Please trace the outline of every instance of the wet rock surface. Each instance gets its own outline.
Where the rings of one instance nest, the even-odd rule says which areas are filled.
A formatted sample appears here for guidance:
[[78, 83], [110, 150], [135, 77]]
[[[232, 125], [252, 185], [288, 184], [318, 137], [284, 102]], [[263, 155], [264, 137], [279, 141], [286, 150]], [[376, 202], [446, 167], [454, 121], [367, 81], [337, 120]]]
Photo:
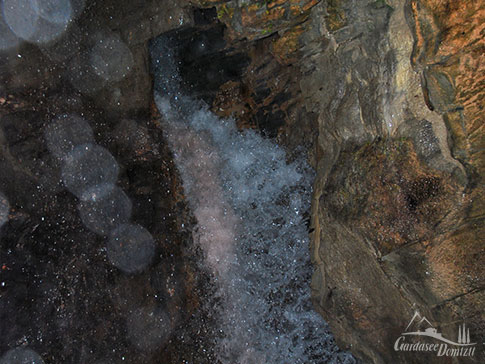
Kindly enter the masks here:
[[[313, 245], [312, 254], [316, 267], [313, 282], [315, 305], [330, 323], [342, 347], [349, 347], [359, 357], [372, 362], [423, 362], [419, 355], [398, 353], [393, 350], [394, 342], [416, 310], [431, 318], [445, 336], [454, 338], [458, 329], [455, 322], [466, 321], [477, 343], [481, 343], [484, 333], [482, 308], [484, 272], [480, 262], [483, 253], [483, 242], [479, 237], [482, 231], [483, 191], [480, 150], [483, 101], [481, 83], [483, 43], [480, 36], [483, 7], [476, 3], [410, 1], [330, 1], [298, 2], [298, 6], [308, 7], [297, 20], [284, 15], [274, 20], [269, 12], [259, 10], [257, 5], [215, 2], [218, 18], [229, 27], [228, 40], [260, 39], [255, 43], [269, 50], [270, 56], [252, 52], [252, 61], [241, 82], [231, 82], [223, 86], [214, 105], [222, 113], [231, 111], [251, 125], [252, 107], [239, 107], [245, 102], [259, 110], [266, 110], [269, 102], [274, 116], [282, 108], [284, 123], [276, 124], [278, 138], [291, 147], [292, 140], [301, 140], [314, 152], [313, 161], [317, 170], [312, 217]], [[274, 81], [284, 79], [285, 70], [289, 71], [285, 95], [274, 95]], [[250, 68], [263, 60], [270, 60], [264, 68], [272, 70], [267, 81], [261, 68]], [[284, 108], [295, 102], [306, 106], [290, 116]], [[251, 27], [245, 27], [245, 14], [252, 12]], [[441, 362], [450, 358], [425, 358]], [[269, 9], [280, 3], [268, 2]], [[271, 22], [276, 24], [274, 30], [267, 26]], [[479, 358], [460, 358], [472, 362]], [[318, 138], [315, 133], [315, 121], [318, 125]], [[224, 102], [227, 94], [233, 102]], [[229, 111], [219, 105], [231, 105]], [[257, 91], [248, 95], [247, 89]], [[300, 131], [306, 134], [299, 139]]]
[[[51, 43], [36, 45], [25, 42], [1, 53], [1, 175], [0, 322], [0, 350], [3, 360], [25, 360], [40, 356], [45, 363], [148, 363], [205, 362], [210, 352], [210, 343], [203, 335], [211, 320], [198, 311], [200, 291], [210, 291], [209, 276], [198, 266], [199, 252], [193, 248], [190, 230], [193, 219], [184, 201], [182, 188], [171, 155], [164, 141], [156, 112], [151, 108], [153, 96], [148, 64], [148, 40], [159, 33], [181, 25], [188, 13], [175, 3], [161, 5], [156, 3], [128, 4], [88, 1], [84, 10], [60, 38]], [[127, 237], [133, 246], [146, 241], [147, 253], [138, 257], [135, 266], [125, 250], [116, 250], [116, 242]], [[79, 159], [72, 153], [85, 154], [84, 146], [96, 155]], [[116, 196], [102, 191], [116, 183]], [[85, 195], [86, 184], [100, 187]], [[110, 257], [107, 241], [115, 241]], [[92, 180], [81, 177], [82, 173], [95, 176]], [[119, 223], [124, 230], [114, 229]], [[55, 124], [60, 119], [68, 123]]]
[[[69, 27], [52, 42], [36, 45], [24, 41], [2, 53], [1, 74], [2, 175], [0, 179], [2, 236], [0, 256], [1, 332], [0, 351], [5, 361], [39, 355], [47, 363], [121, 362], [136, 363], [215, 363], [212, 346], [215, 316], [203, 308], [202, 297], [212, 296], [212, 277], [200, 264], [203, 255], [192, 243], [192, 229], [195, 221], [186, 205], [180, 179], [164, 140], [158, 114], [153, 105], [153, 88], [148, 59], [149, 39], [177, 28], [182, 73], [188, 93], [205, 100], [222, 115], [240, 116], [240, 127], [260, 128], [264, 134], [275, 137], [287, 119], [296, 127], [296, 118], [302, 111], [288, 91], [298, 82], [290, 67], [265, 51], [274, 41], [266, 37], [259, 42], [226, 38], [226, 25], [219, 21], [216, 8], [198, 9], [181, 2], [147, 2], [143, 4], [88, 1]], [[286, 134], [282, 138], [296, 146], [306, 141], [302, 129], [293, 140]], [[333, 338], [327, 337], [325, 343], [334, 347]], [[306, 130], [310, 130], [312, 118], [305, 122]], [[258, 83], [257, 90], [252, 90], [251, 83]], [[138, 254], [141, 246], [147, 253]], [[298, 88], [290, 90], [298, 96]]]
[[[394, 352], [393, 344], [416, 310], [429, 318], [446, 337], [456, 338], [458, 324], [466, 320], [474, 341], [484, 342], [483, 197], [483, 4], [471, 1], [355, 1], [351, 0], [301, 1], [161, 1], [129, 2], [89, 0], [73, 13], [73, 22], [62, 35], [47, 44], [33, 39], [4, 50], [4, 42], [16, 42], [16, 38], [1, 38], [0, 69], [0, 228], [0, 355], [20, 345], [22, 349], [7, 355], [41, 356], [46, 363], [122, 362], [135, 363], [213, 363], [210, 333], [214, 319], [201, 310], [200, 296], [212, 290], [210, 275], [199, 266], [201, 252], [193, 248], [191, 230], [195, 222], [185, 203], [181, 183], [164, 140], [153, 100], [153, 88], [149, 65], [149, 40], [163, 33], [175, 35], [180, 45], [181, 72], [187, 93], [205, 100], [219, 116], [234, 116], [240, 128], [254, 128], [284, 145], [291, 159], [305, 148], [316, 171], [310, 230], [315, 271], [312, 281], [314, 305], [329, 323], [339, 345], [367, 363], [453, 362], [448, 358]], [[116, 184], [131, 202], [131, 223], [139, 224], [153, 236], [154, 252], [149, 268], [138, 274], [123, 273], [108, 260], [105, 231], [112, 226], [97, 223], [96, 211], [88, 206], [89, 216], [81, 214], [79, 201], [62, 183], [62, 162], [49, 149], [46, 128], [63, 114], [75, 114], [85, 119], [93, 131], [94, 143], [110, 152], [119, 167]], [[462, 361], [480, 362], [481, 347], [474, 358]], [[113, 59], [118, 67], [109, 68]]]
[[[432, 321], [446, 337], [455, 338], [458, 330], [457, 323], [466, 321], [475, 342], [482, 343], [484, 333], [484, 318], [478, 307], [483, 307], [484, 270], [480, 263], [483, 255], [483, 240], [478, 237], [483, 228], [479, 205], [483, 202], [478, 159], [473, 158], [476, 143], [483, 138], [466, 129], [477, 124], [476, 111], [483, 108], [481, 93], [470, 79], [476, 77], [477, 69], [483, 69], [477, 50], [483, 48], [476, 23], [484, 13], [478, 4], [442, 2], [411, 1], [405, 4], [392, 1], [372, 2], [326, 1], [314, 10], [314, 30], [327, 41], [320, 54], [310, 47], [306, 50], [313, 59], [308, 64], [309, 75], [301, 81], [307, 96], [307, 107], [319, 112], [318, 172], [313, 210], [314, 237], [312, 255], [317, 268], [312, 281], [315, 303], [330, 323], [338, 338], [352, 347], [355, 355], [371, 362], [452, 362], [453, 358], [430, 355], [423, 359], [420, 353], [395, 352], [394, 343], [416, 310]], [[479, 362], [479, 355], [472, 358], [458, 358], [459, 362]], [[325, 25], [315, 26], [321, 17], [326, 17]], [[466, 11], [476, 14], [465, 20]]]

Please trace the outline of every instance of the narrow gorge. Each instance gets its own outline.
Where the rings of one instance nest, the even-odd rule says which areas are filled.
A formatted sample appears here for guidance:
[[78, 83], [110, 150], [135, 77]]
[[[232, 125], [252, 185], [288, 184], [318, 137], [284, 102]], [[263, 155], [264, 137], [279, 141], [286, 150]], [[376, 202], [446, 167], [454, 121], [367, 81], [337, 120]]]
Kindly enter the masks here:
[[[485, 6], [480, 1], [424, 0], [178, 0], [117, 1], [111, 0], [1, 0], [0, 8], [0, 363], [148, 363], [235, 364], [482, 363], [485, 337], [484, 202], [484, 139], [483, 135]], [[454, 341], [475, 351], [441, 351], [407, 345], [415, 333]]]

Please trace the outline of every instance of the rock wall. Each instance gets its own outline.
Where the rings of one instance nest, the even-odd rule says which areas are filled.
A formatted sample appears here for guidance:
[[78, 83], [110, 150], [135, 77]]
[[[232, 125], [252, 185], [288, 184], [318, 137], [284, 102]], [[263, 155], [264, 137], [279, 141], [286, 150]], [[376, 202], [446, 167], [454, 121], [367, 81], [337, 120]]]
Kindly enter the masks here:
[[[317, 54], [310, 45], [311, 61], [303, 66], [308, 75], [300, 80], [307, 107], [319, 115], [319, 136], [317, 148], [317, 169], [312, 216], [314, 227], [312, 253], [316, 268], [312, 283], [315, 305], [329, 322], [340, 342], [366, 361], [381, 363], [398, 362], [424, 362], [420, 354], [395, 352], [392, 346], [416, 310], [430, 318], [446, 336], [454, 338], [458, 332], [457, 322], [466, 321], [476, 342], [484, 341], [484, 316], [480, 309], [484, 303], [483, 238], [483, 193], [481, 148], [483, 119], [477, 114], [483, 107], [483, 88], [478, 87], [483, 76], [483, 41], [478, 34], [483, 28], [483, 8], [473, 2], [383, 2], [329, 1], [320, 5], [312, 14], [317, 42], [324, 38], [327, 45]], [[426, 362], [451, 362], [451, 358], [428, 356]]]
[[[16, 347], [26, 347], [38, 353], [45, 363], [171, 363], [189, 360], [203, 363], [211, 347], [204, 333], [210, 325], [211, 319], [186, 321], [198, 313], [200, 292], [210, 290], [207, 274], [197, 267], [197, 253], [190, 249], [192, 216], [185, 203], [181, 184], [164, 138], [153, 103], [152, 78], [149, 71], [148, 41], [163, 32], [193, 22], [193, 10], [184, 3], [149, 1], [138, 2], [86, 1], [85, 7], [60, 38], [45, 44], [21, 43], [0, 53], [0, 183], [2, 214], [7, 203], [10, 209], [2, 219], [0, 250], [0, 362], [12, 362], [3, 354]], [[93, 131], [95, 142], [110, 152], [120, 166], [117, 184], [130, 199], [131, 221], [141, 225], [150, 232], [156, 245], [154, 257], [149, 268], [138, 274], [125, 274], [110, 263], [106, 253], [106, 238], [90, 230], [81, 218], [79, 200], [62, 185], [61, 165], [47, 149], [46, 130], [58, 116], [74, 114], [82, 117]], [[97, 56], [106, 56], [105, 64], [98, 62], [98, 71], [92, 66], [94, 49], [102, 51]], [[179, 326], [183, 327], [186, 336], [169, 336]], [[121, 78], [118, 74], [120, 65], [127, 69]], [[28, 360], [21, 355], [18, 360]]]
[[[483, 171], [482, 144], [483, 75], [483, 7], [476, 2], [388, 1], [327, 0], [318, 2], [302, 1], [280, 2], [204, 2], [201, 6], [216, 6], [218, 19], [227, 25], [226, 39], [236, 49], [242, 43], [249, 47], [250, 65], [239, 80], [224, 85], [214, 103], [214, 110], [222, 114], [235, 113], [241, 122], [262, 122], [261, 114], [280, 121], [273, 124], [279, 140], [291, 150], [297, 143], [308, 147], [317, 172], [312, 211], [312, 257], [316, 268], [312, 283], [315, 308], [329, 321], [339, 344], [367, 362], [424, 362], [420, 354], [394, 352], [394, 343], [416, 310], [429, 318], [448, 338], [457, 336], [458, 322], [466, 321], [476, 342], [481, 342], [484, 335], [483, 300], [484, 270], [480, 262], [483, 257]], [[451, 362], [450, 358], [428, 356], [425, 362]], [[284, 79], [283, 96], [274, 97], [277, 83]], [[262, 59], [273, 74], [260, 72]]]
[[[310, 228], [315, 272], [312, 281], [314, 305], [329, 323], [341, 348], [348, 349], [365, 362], [380, 363], [449, 362], [453, 360], [393, 351], [394, 342], [416, 310], [436, 324], [446, 337], [456, 337], [458, 324], [466, 320], [474, 342], [485, 341], [483, 244], [484, 224], [483, 49], [484, 8], [480, 1], [390, 0], [354, 0], [228, 1], [216, 0], [120, 2], [110, 1], [86, 1], [86, 7], [59, 41], [40, 46], [24, 43], [0, 55], [1, 188], [11, 207], [8, 223], [2, 228], [1, 277], [2, 338], [0, 351], [19, 345], [29, 345], [50, 362], [117, 360], [123, 356], [125, 362], [156, 362], [161, 355], [169, 362], [191, 360], [211, 362], [204, 345], [210, 319], [203, 325], [189, 319], [197, 311], [199, 290], [208, 289], [207, 279], [194, 263], [195, 257], [187, 248], [191, 218], [154, 110], [148, 55], [149, 39], [178, 28], [184, 48], [182, 74], [193, 95], [204, 98], [220, 116], [234, 115], [241, 127], [259, 128], [267, 137], [275, 137], [293, 156], [306, 149], [316, 170]], [[83, 228], [74, 199], [59, 183], [59, 166], [51, 159], [43, 141], [43, 129], [59, 113], [78, 113], [90, 121], [98, 143], [111, 151], [123, 166], [119, 183], [133, 202], [134, 217], [150, 230], [162, 254], [150, 270], [136, 278], [122, 276], [104, 260], [102, 239]], [[138, 312], [133, 330], [157, 332], [157, 326], [146, 317], [161, 304], [155, 297], [164, 297], [168, 310], [185, 312], [170, 324], [198, 335], [175, 336], [170, 345], [139, 355], [139, 344], [127, 331], [129, 312]], [[110, 68], [93, 69], [85, 57], [107, 35], [125, 50], [112, 58], [130, 68], [126, 75], [101, 81]], [[53, 232], [60, 220], [66, 223]], [[70, 245], [55, 246], [67, 239]]]

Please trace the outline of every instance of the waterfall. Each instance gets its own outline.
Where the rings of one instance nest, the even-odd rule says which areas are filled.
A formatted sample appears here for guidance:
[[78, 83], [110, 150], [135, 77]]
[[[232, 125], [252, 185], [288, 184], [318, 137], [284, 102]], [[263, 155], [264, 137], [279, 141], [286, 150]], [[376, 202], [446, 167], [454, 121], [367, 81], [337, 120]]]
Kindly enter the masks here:
[[218, 332], [214, 334], [217, 359], [224, 364], [239, 364], [355, 363], [354, 359], [348, 354], [338, 350], [325, 322], [312, 308], [309, 285], [312, 271], [309, 255], [309, 241], [304, 215], [309, 212], [313, 174], [303, 152], [299, 159], [288, 163], [284, 150], [273, 141], [263, 137], [255, 130], [238, 130], [234, 120], [219, 118], [211, 112], [205, 103], [182, 93], [173, 49], [168, 39], [161, 37], [152, 46], [153, 67], [155, 75], [155, 99], [162, 118], [162, 124], [167, 141], [173, 153], [175, 163], [182, 179], [185, 195], [198, 224], [193, 233], [195, 242], [204, 252], [204, 265], [209, 269], [217, 287], [217, 305], [205, 308], [218, 311], [213, 314], [218, 318]]

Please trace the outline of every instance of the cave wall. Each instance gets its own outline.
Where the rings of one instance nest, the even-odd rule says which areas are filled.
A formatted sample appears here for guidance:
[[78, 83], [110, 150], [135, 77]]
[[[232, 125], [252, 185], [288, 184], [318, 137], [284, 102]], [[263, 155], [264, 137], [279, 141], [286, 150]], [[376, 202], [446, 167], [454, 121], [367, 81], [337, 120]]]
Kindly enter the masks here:
[[[209, 362], [210, 345], [204, 333], [212, 320], [189, 320], [200, 311], [200, 291], [207, 291], [208, 275], [197, 266], [198, 253], [190, 249], [192, 216], [184, 200], [182, 187], [168, 147], [165, 143], [153, 100], [153, 82], [149, 70], [148, 41], [161, 33], [193, 22], [193, 9], [189, 4], [177, 1], [127, 1], [89, 1], [61, 38], [50, 43], [37, 45], [25, 42], [0, 53], [0, 191], [9, 205], [8, 221], [2, 220], [0, 248], [0, 362], [7, 359], [2, 355], [17, 347], [28, 348], [38, 353], [45, 363], [171, 363], [184, 361]], [[155, 256], [149, 268], [136, 275], [124, 273], [111, 264], [106, 255], [106, 239], [89, 230], [80, 217], [78, 200], [61, 183], [61, 165], [48, 151], [45, 130], [58, 116], [66, 114], [82, 116], [93, 130], [96, 143], [109, 151], [121, 167], [117, 184], [129, 198], [132, 208], [131, 220], [147, 229], [155, 241]], [[109, 37], [120, 40], [113, 45], [122, 47], [124, 54], [108, 55], [107, 63], [117, 64], [128, 53], [132, 58], [125, 76], [104, 81], [89, 68], [91, 49]], [[168, 325], [157, 322], [167, 312], [171, 318]], [[186, 335], [170, 337], [171, 331], [180, 332], [182, 327]]]
[[[484, 337], [483, 300], [484, 274], [483, 265], [483, 224], [482, 119], [479, 114], [483, 108], [483, 7], [476, 2], [390, 1], [363, 1], [330, 0], [326, 1], [257, 2], [205, 1], [200, 6], [216, 6], [218, 19], [227, 25], [226, 38], [230, 44], [253, 44], [266, 50], [265, 54], [251, 53], [251, 66], [265, 59], [275, 66], [270, 78], [261, 80], [261, 68], [249, 68], [240, 81], [225, 85], [221, 90], [232, 92], [228, 109], [215, 107], [224, 98], [221, 93], [214, 103], [214, 111], [222, 114], [231, 112], [251, 126], [251, 114], [272, 105], [273, 116], [282, 108], [275, 106], [274, 85], [261, 105], [253, 97], [255, 86], [265, 83], [272, 85], [290, 70], [284, 98], [294, 111], [291, 115], [283, 112], [277, 135], [281, 143], [293, 149], [295, 140], [309, 148], [316, 171], [310, 232], [312, 236], [311, 254], [315, 267], [312, 285], [315, 308], [328, 320], [342, 348], [347, 348], [366, 362], [424, 362], [420, 354], [395, 352], [392, 346], [416, 310], [427, 317], [449, 338], [457, 335], [457, 322], [467, 321], [476, 343]], [[451, 362], [450, 358], [427, 356], [426, 362]]]
[[[319, 135], [317, 155], [317, 168], [312, 215], [314, 227], [312, 253], [316, 268], [312, 283], [315, 305], [329, 321], [338, 339], [351, 347], [356, 355], [372, 362], [422, 362], [423, 358], [415, 353], [396, 353], [392, 345], [416, 310], [432, 319], [447, 337], [456, 337], [458, 321], [466, 321], [477, 342], [481, 342], [484, 334], [483, 299], [483, 215], [483, 188], [479, 147], [484, 138], [478, 131], [483, 124], [477, 111], [483, 109], [483, 90], [479, 87], [483, 65], [483, 42], [478, 35], [484, 8], [473, 2], [442, 2], [438, 5], [424, 1], [384, 1], [372, 2], [328, 1], [313, 12], [315, 28], [329, 44], [303, 68], [310, 74], [301, 81], [307, 107], [319, 114]], [[428, 356], [426, 362], [451, 362], [450, 358]]]
[[[87, 1], [85, 10], [63, 40], [44, 48], [26, 44], [0, 56], [2, 143], [0, 185], [12, 208], [10, 221], [3, 229], [2, 248], [15, 252], [1, 256], [9, 270], [2, 272], [4, 313], [18, 313], [2, 317], [3, 351], [24, 339], [51, 362], [73, 360], [93, 361], [115, 347], [117, 356], [128, 341], [121, 319], [140, 302], [156, 308], [152, 295], [167, 297], [173, 310], [183, 304], [187, 318], [196, 312], [201, 274], [186, 255], [187, 231], [178, 228], [191, 220], [168, 149], [164, 144], [153, 103], [147, 41], [162, 33], [179, 29], [188, 45], [186, 81], [221, 116], [234, 115], [240, 127], [257, 128], [286, 147], [290, 156], [301, 152], [303, 146], [316, 170], [310, 228], [312, 243], [310, 253], [316, 269], [312, 281], [314, 305], [329, 323], [341, 348], [350, 350], [365, 362], [433, 362], [434, 358], [394, 352], [393, 343], [416, 309], [433, 321], [447, 337], [456, 337], [457, 323], [466, 320], [475, 341], [482, 342], [485, 334], [484, 318], [483, 221], [484, 194], [483, 181], [483, 5], [474, 1], [395, 0], [189, 1], [107, 1]], [[91, 121], [98, 143], [110, 149], [125, 165], [120, 184], [134, 202], [136, 218], [147, 223], [159, 245], [171, 252], [142, 277], [130, 281], [107, 267], [102, 255], [95, 253], [104, 244], [92, 234], [86, 239], [73, 197], [59, 187], [58, 170], [42, 143], [43, 129], [56, 114], [78, 112]], [[130, 73], [122, 80], [91, 88], [77, 82], [83, 60], [77, 58], [95, 44], [99, 30], [119, 36], [134, 57]], [[47, 241], [37, 242], [48, 230], [41, 223], [45, 216], [53, 227], [62, 215], [73, 229], [62, 230], [52, 240], [70, 238], [75, 243], [58, 249]], [[202, 351], [203, 333], [195, 343], [176, 341], [170, 350], [162, 350], [167, 360], [182, 360], [176, 350], [189, 346]], [[128, 346], [126, 362], [153, 362], [156, 352], [138, 358], [136, 348]], [[206, 39], [209, 44], [222, 33], [224, 40], [202, 51], [198, 34], [218, 34]], [[37, 331], [47, 320], [53, 329], [39, 341]], [[36, 282], [34, 302], [21, 306], [33, 296], [26, 289], [28, 281]], [[98, 312], [109, 312], [108, 324], [96, 322]], [[21, 314], [30, 319], [21, 326], [12, 324]], [[201, 72], [214, 83], [196, 83]], [[171, 216], [159, 231], [155, 225], [166, 216]], [[172, 282], [161, 281], [161, 275], [178, 277]], [[91, 241], [87, 261], [84, 242]], [[57, 309], [62, 309], [60, 318], [53, 320]], [[18, 328], [31, 327], [27, 335]], [[180, 281], [190, 282], [178, 289]], [[182, 316], [174, 326], [185, 322]]]

